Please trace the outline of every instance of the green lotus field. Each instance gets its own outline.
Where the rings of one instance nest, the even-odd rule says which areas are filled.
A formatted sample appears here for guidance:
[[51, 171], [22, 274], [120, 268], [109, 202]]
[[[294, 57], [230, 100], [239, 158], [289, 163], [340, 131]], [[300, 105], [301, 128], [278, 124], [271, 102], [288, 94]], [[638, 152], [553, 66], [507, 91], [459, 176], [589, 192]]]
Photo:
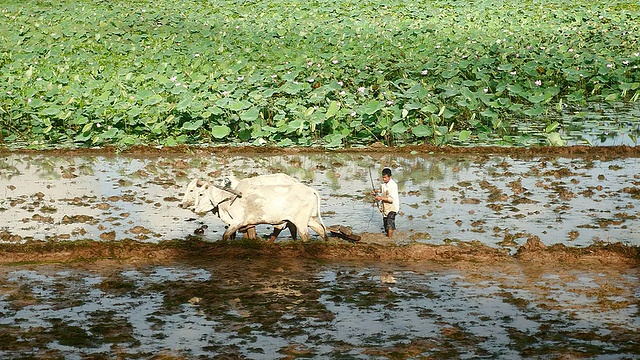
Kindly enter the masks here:
[[468, 1], [446, 0], [417, 1], [409, 0], [314, 0], [230, 0], [152, 1], [44, 0], [26, 1], [0, 0], [0, 145], [21, 148], [201, 144], [350, 147], [380, 142], [391, 145], [414, 144], [476, 144], [499, 143], [510, 145], [563, 144], [562, 116], [601, 106], [629, 106], [640, 98], [640, 4], [636, 1], [538, 0]]

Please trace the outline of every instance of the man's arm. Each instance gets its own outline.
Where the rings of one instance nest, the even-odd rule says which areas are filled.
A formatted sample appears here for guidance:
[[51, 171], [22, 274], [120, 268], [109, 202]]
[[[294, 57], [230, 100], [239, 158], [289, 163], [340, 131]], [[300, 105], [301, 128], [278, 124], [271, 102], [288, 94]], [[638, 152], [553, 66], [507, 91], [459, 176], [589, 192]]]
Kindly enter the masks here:
[[378, 201], [382, 201], [388, 203], [393, 203], [393, 197], [389, 196], [377, 196], [374, 198]]

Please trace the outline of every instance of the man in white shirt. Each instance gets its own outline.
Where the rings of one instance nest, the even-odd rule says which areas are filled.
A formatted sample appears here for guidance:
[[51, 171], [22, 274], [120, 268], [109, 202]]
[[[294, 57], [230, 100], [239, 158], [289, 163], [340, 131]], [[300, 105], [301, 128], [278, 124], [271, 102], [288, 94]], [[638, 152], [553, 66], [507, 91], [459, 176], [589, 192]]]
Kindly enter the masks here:
[[382, 205], [383, 221], [384, 230], [388, 237], [391, 238], [396, 227], [395, 222], [395, 218], [399, 209], [400, 202], [399, 199], [397, 183], [392, 178], [391, 168], [384, 168], [382, 171], [382, 178], [383, 182], [380, 188], [375, 190], [374, 193], [379, 194], [375, 196], [375, 201], [381, 201]]

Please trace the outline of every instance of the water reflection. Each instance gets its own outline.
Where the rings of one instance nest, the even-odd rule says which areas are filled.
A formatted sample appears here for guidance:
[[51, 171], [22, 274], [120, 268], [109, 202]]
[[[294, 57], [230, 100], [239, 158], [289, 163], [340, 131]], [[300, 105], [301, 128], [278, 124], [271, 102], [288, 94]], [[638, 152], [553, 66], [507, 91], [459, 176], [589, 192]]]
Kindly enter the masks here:
[[[121, 269], [96, 265], [86, 270], [42, 265], [26, 269], [2, 268], [0, 274], [0, 328], [4, 334], [0, 352], [6, 358], [43, 355], [72, 358], [111, 353], [115, 347], [121, 356], [150, 356], [165, 353], [184, 358], [233, 356], [254, 359], [270, 359], [293, 355], [320, 358], [378, 358], [393, 353], [401, 356], [521, 358], [562, 356], [577, 351], [587, 357], [627, 358], [639, 355], [632, 340], [640, 329], [636, 296], [638, 290], [638, 272], [609, 269], [596, 270], [505, 264], [485, 266], [445, 267], [430, 263], [408, 265], [322, 264], [282, 259], [276, 264], [269, 259], [232, 260], [218, 259], [212, 261]], [[391, 285], [381, 281], [382, 274], [391, 274], [396, 281]]]
[[[1, 200], [0, 205], [2, 241], [14, 241], [56, 239], [115, 239], [132, 238], [144, 241], [186, 238], [201, 222], [210, 225], [205, 240], [216, 241], [222, 236], [223, 224], [214, 216], [197, 217], [190, 211], [176, 207], [184, 187], [192, 177], [209, 178], [228, 172], [240, 177], [277, 172], [286, 173], [317, 189], [321, 196], [323, 217], [327, 225], [341, 224], [351, 226], [356, 233], [377, 233], [382, 230], [380, 216], [368, 195], [372, 188], [370, 174], [378, 186], [381, 167], [391, 166], [400, 191], [402, 204], [398, 224], [397, 240], [436, 243], [477, 240], [492, 246], [514, 249], [530, 236], [539, 236], [545, 244], [566, 243], [577, 247], [601, 241], [621, 242], [640, 245], [640, 231], [638, 203], [638, 158], [590, 160], [562, 158], [534, 158], [526, 160], [501, 156], [467, 156], [324, 153], [251, 156], [170, 157], [12, 155], [0, 159]], [[268, 227], [260, 227], [261, 234], [269, 233]]]
[[587, 144], [597, 146], [619, 146], [624, 145], [631, 146], [635, 146], [639, 145], [640, 137], [640, 103], [622, 104], [624, 103], [615, 103], [613, 104], [597, 104], [585, 109], [581, 109], [578, 111], [564, 111], [561, 117], [551, 120], [556, 120], [563, 124], [562, 135], [569, 139], [567, 143], [570, 145], [580, 144], [581, 145]]

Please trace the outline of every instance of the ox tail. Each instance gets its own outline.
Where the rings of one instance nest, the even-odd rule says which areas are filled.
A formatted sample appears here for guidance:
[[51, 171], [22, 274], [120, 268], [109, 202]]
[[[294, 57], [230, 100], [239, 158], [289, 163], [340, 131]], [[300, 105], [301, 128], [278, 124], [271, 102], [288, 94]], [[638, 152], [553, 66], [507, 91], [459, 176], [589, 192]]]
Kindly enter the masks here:
[[314, 190], [315, 195], [317, 199], [317, 207], [316, 212], [317, 212], [316, 216], [317, 222], [321, 225], [323, 233], [319, 234], [324, 239], [322, 240], [327, 240], [327, 229], [321, 218], [320, 205], [321, 200], [318, 192]]

